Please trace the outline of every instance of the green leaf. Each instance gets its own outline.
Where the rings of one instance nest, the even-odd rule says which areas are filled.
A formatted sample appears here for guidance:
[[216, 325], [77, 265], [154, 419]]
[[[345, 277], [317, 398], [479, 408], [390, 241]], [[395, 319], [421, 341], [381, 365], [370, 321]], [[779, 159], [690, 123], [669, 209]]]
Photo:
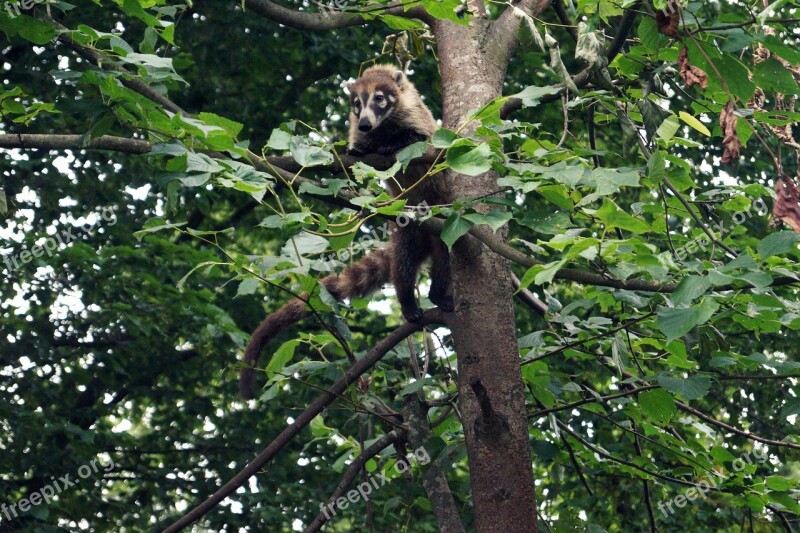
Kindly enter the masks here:
[[614, 202], [607, 198], [605, 198], [601, 207], [596, 213], [597, 217], [609, 228], [615, 227], [639, 234], [650, 231], [650, 227], [645, 221], [640, 218], [636, 218], [620, 209]]
[[244, 126], [242, 124], [212, 113], [202, 112], [197, 115], [197, 119], [201, 120], [207, 124], [219, 127], [224, 130], [233, 137], [238, 136]]
[[776, 476], [770, 476], [766, 478], [766, 485], [769, 489], [774, 491], [785, 492], [793, 489], [796, 484], [786, 477], [774, 475]]
[[560, 93], [562, 91], [562, 87], [552, 86], [531, 86], [527, 87], [520, 92], [512, 95], [512, 98], [517, 98], [522, 100], [523, 107], [534, 107], [538, 105], [543, 97]]
[[382, 14], [379, 18], [389, 27], [396, 30], [412, 30], [424, 27], [422, 23], [416, 20], [397, 16], [396, 15]]
[[654, 185], [660, 183], [666, 175], [666, 162], [662, 151], [658, 150], [654, 150], [650, 157], [647, 164], [647, 176]]
[[266, 367], [266, 372], [281, 372], [294, 355], [295, 349], [300, 343], [300, 341], [295, 339], [283, 343], [273, 355]]
[[147, 66], [157, 69], [161, 69], [174, 72], [174, 68], [172, 62], [172, 58], [157, 56], [159, 55], [151, 54], [129, 53], [124, 56], [125, 63], [127, 62], [138, 65]]
[[567, 229], [574, 226], [567, 212], [561, 211], [555, 211], [551, 210], [526, 210], [524, 215], [520, 218], [515, 219], [516, 222], [540, 233], [552, 235], [561, 234]]
[[542, 403], [545, 408], [550, 408], [554, 406], [556, 402], [556, 398], [554, 394], [549, 390], [543, 386], [535, 383], [529, 385], [531, 393], [535, 399]]
[[353, 172], [353, 176], [360, 184], [370, 179], [386, 180], [390, 179], [397, 174], [401, 167], [401, 162], [396, 162], [388, 169], [383, 171], [377, 170], [363, 162], [359, 161], [351, 167]]
[[713, 299], [707, 298], [699, 305], [688, 308], [684, 308], [672, 309], [664, 307], [659, 307], [657, 318], [657, 323], [660, 329], [666, 336], [668, 341], [678, 338], [689, 332], [694, 327], [706, 323], [717, 310], [719, 306]]
[[277, 150], [284, 151], [289, 149], [289, 145], [292, 139], [292, 135], [280, 128], [274, 128], [267, 143], [267, 147]]
[[749, 509], [755, 513], [761, 513], [765, 507], [765, 503], [762, 498], [758, 495], [754, 494], [746, 494], [744, 499]]
[[439, 148], [448, 148], [458, 139], [458, 135], [454, 132], [448, 129], [444, 128], [440, 128], [432, 135], [431, 141], [434, 147]]
[[261, 282], [258, 278], [252, 277], [248, 277], [241, 281], [238, 287], [236, 296], [250, 295], [255, 293]]
[[687, 378], [675, 378], [663, 374], [658, 377], [658, 382], [660, 386], [671, 393], [680, 395], [684, 399], [688, 401], [694, 400], [702, 397], [706, 395], [712, 382], [708, 376], [700, 374], [690, 376]]
[[769, 51], [793, 65], [800, 65], [800, 51], [787, 45], [783, 40], [774, 35], [764, 35], [761, 42]]
[[650, 54], [657, 54], [660, 49], [666, 42], [666, 36], [660, 33], [657, 26], [655, 18], [651, 17], [642, 17], [642, 19], [637, 30], [638, 35], [641, 42]]
[[501, 109], [509, 97], [498, 97], [480, 108], [476, 110], [472, 110], [467, 113], [468, 120], [479, 120], [485, 125], [493, 124], [502, 125], [502, 121], [499, 115]]
[[794, 494], [786, 494], [782, 492], [771, 492], [766, 495], [771, 502], [776, 503], [790, 512], [796, 514], [800, 514], [800, 505], [798, 503]]
[[404, 396], [415, 393], [420, 390], [425, 386], [435, 385], [436, 382], [430, 377], [426, 377], [415, 381], [402, 388], [398, 393], [400, 396]]
[[426, 152], [428, 146], [426, 142], [417, 142], [406, 147], [399, 151], [395, 156], [397, 162], [401, 163], [403, 170], [406, 170], [412, 159], [423, 156]]
[[658, 128], [657, 133], [658, 137], [668, 142], [672, 139], [677, 132], [680, 126], [678, 119], [674, 114], [672, 114], [664, 120]]
[[143, 224], [142, 230], [133, 233], [133, 236], [139, 240], [145, 235], [148, 234], [153, 233], [167, 229], [171, 229], [178, 228], [187, 224], [187, 222], [173, 223], [169, 223], [160, 218], [151, 218]]
[[[469, 13], [460, 10], [462, 5], [460, 0], [421, 0], [421, 3], [426, 12], [435, 18], [448, 20], [461, 25], [465, 25], [469, 24], [470, 18]], [[457, 11], [463, 14], [461, 17], [458, 16]]]
[[327, 240], [323, 237], [306, 232], [302, 232], [291, 238], [284, 246], [281, 251], [281, 256], [295, 258], [298, 253], [301, 255], [322, 253], [328, 248], [329, 244]]
[[669, 297], [671, 302], [677, 307], [688, 305], [696, 299], [704, 295], [711, 285], [710, 279], [705, 276], [688, 276], [682, 279], [677, 288]]
[[791, 72], [782, 64], [774, 58], [769, 58], [768, 60], [758, 63], [753, 72], [753, 81], [760, 87], [765, 90], [772, 91], [789, 95], [796, 94], [800, 94], [800, 89]]
[[473, 224], [462, 217], [461, 212], [455, 212], [448, 217], [441, 233], [441, 240], [447, 245], [448, 249], [452, 249], [453, 244], [463, 235], [468, 232]]
[[797, 250], [798, 241], [800, 241], [800, 234], [793, 231], [782, 231], [780, 232], [771, 234], [761, 240], [758, 246], [758, 252], [762, 259], [766, 259], [771, 256], [784, 254], [788, 252]]
[[[549, 283], [551, 283], [555, 276], [566, 264], [568, 260], [566, 258], [543, 265], [532, 267], [529, 271], [534, 271], [535, 275], [532, 281], [537, 285], [543, 285]], [[526, 271], [526, 276], [529, 274]]]
[[57, 36], [57, 31], [50, 25], [35, 19], [27, 15], [22, 15], [17, 18], [18, 25], [18, 34], [23, 38], [35, 44], [42, 45], [47, 44]]
[[214, 266], [219, 265], [219, 262], [215, 261], [206, 261], [200, 263], [195, 266], [188, 272], [177, 282], [176, 287], [179, 291], [183, 291], [185, 285], [187, 281], [193, 273], [204, 268], [209, 267], [209, 269]]
[[705, 125], [699, 120], [693, 116], [683, 111], [679, 111], [679, 118], [691, 127], [709, 137], [711, 136], [711, 133]]
[[225, 168], [205, 154], [192, 152], [186, 153], [187, 159], [186, 172], [212, 173], [216, 173], [226, 169]]
[[659, 389], [644, 392], [639, 395], [639, 402], [643, 414], [648, 417], [663, 425], [667, 424], [677, 413], [677, 409], [675, 405], [673, 396], [665, 390]]
[[447, 151], [446, 160], [451, 169], [458, 173], [470, 176], [476, 176], [487, 172], [491, 167], [491, 151], [487, 143], [482, 143], [476, 147], [461, 145], [452, 146]]
[[304, 167], [311, 167], [321, 165], [327, 165], [333, 163], [334, 158], [330, 152], [326, 151], [319, 147], [310, 145], [307, 139], [303, 137], [293, 136], [289, 144], [289, 149], [293, 157], [297, 163]]
[[494, 209], [485, 214], [481, 213], [470, 213], [463, 216], [463, 218], [476, 225], [481, 224], [486, 224], [490, 226], [494, 232], [495, 232], [508, 222], [512, 218], [512, 214], [510, 212], [497, 209]]

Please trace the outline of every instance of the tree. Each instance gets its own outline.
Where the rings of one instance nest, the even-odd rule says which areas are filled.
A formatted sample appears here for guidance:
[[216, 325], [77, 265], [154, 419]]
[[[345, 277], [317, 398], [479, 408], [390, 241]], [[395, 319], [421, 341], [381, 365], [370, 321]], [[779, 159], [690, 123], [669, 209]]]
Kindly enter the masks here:
[[[395, 3], [278, 4], [263, 0], [228, 5], [127, 0], [104, 8], [9, 3], [0, 20], [6, 39], [0, 146], [8, 149], [0, 206], [8, 221], [3, 302], [12, 313], [3, 325], [3, 428], [8, 432], [0, 523], [10, 530], [73, 527], [179, 530], [199, 520], [210, 529], [317, 530], [329, 521], [342, 530], [395, 530], [414, 517], [413, 531], [584, 529], [790, 530], [797, 519], [797, 333], [800, 317], [796, 286], [800, 203], [792, 174], [797, 174], [800, 58], [796, 51], [796, 2], [711, 4], [518, 1], [505, 4], [450, 0]], [[456, 308], [452, 314], [430, 309], [417, 325], [368, 307], [368, 300], [335, 303], [316, 282], [337, 260], [357, 260], [381, 239], [363, 239], [391, 218], [414, 215], [379, 186], [404, 164], [446, 174], [454, 204], [430, 206], [417, 222], [450, 246]], [[428, 145], [413, 145], [393, 159], [345, 156], [342, 82], [372, 59], [411, 65], [414, 80], [443, 125]], [[303, 291], [314, 316], [267, 351], [261, 400], [247, 404], [235, 398], [236, 353], [263, 315]], [[81, 488], [56, 480], [70, 472]]]

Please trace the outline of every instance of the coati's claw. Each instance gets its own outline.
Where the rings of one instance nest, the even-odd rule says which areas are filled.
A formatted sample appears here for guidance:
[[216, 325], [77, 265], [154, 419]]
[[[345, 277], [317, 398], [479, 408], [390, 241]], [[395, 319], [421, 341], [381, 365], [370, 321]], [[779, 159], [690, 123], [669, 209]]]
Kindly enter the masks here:
[[405, 319], [409, 322], [416, 322], [420, 320], [423, 315], [424, 311], [420, 308], [416, 308], [416, 309], [412, 311], [407, 313], [403, 313]]

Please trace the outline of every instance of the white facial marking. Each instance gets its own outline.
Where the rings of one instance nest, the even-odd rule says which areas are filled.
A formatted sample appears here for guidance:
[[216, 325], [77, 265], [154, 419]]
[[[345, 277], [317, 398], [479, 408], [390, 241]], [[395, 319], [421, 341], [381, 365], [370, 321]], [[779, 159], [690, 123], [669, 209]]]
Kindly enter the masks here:
[[360, 116], [361, 119], [367, 119], [371, 125], [376, 126], [376, 117], [373, 110], [369, 107], [365, 107]]

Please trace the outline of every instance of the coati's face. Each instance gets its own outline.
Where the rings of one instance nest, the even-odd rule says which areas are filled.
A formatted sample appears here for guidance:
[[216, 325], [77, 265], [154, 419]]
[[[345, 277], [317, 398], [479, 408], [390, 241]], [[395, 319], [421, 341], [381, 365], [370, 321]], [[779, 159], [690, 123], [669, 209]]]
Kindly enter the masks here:
[[388, 75], [373, 75], [363, 76], [349, 85], [352, 116], [357, 123], [359, 131], [368, 132], [378, 128], [395, 110], [400, 97], [401, 86], [404, 76], [402, 72], [397, 72], [394, 76]]

